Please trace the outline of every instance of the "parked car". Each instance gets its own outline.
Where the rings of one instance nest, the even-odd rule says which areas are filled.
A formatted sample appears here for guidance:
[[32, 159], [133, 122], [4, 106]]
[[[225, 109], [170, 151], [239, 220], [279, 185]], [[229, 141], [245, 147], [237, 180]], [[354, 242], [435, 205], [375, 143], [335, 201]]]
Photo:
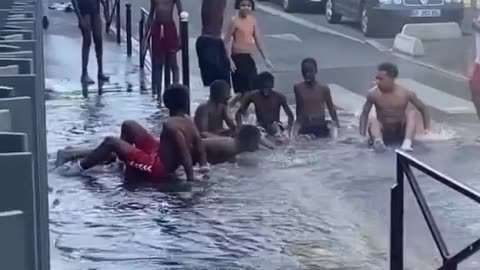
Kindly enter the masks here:
[[323, 10], [325, 5], [326, 0], [257, 0], [260, 1], [265, 1], [276, 2], [282, 4], [284, 11], [288, 13], [298, 12], [313, 11], [317, 11], [319, 12]]
[[461, 23], [464, 15], [464, 9], [463, 0], [326, 0], [325, 14], [328, 22], [333, 24], [340, 23], [343, 17], [351, 18], [360, 23], [361, 29], [365, 36], [389, 35], [400, 32], [404, 24], [409, 23], [453, 22]]

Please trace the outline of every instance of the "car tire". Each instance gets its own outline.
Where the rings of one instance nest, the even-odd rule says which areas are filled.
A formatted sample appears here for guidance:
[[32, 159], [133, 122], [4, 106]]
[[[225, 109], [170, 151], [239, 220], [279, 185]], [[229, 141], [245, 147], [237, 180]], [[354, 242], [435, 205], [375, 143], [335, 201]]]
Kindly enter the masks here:
[[298, 12], [302, 10], [304, 8], [305, 4], [303, 0], [282, 0], [282, 5], [285, 12], [290, 13]]
[[379, 30], [378, 23], [369, 17], [370, 10], [367, 4], [364, 4], [362, 7], [361, 14], [361, 18], [360, 22], [361, 26], [361, 30], [365, 37], [375, 37], [379, 35]]
[[340, 23], [342, 19], [342, 15], [336, 12], [334, 0], [328, 0], [326, 1], [325, 10], [325, 16], [329, 24], [336, 24]]

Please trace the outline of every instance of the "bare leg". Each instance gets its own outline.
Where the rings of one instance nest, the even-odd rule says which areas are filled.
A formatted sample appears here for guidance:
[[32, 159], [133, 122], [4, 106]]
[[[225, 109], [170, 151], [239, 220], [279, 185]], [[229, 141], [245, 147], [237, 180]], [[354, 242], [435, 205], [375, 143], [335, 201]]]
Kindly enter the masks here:
[[405, 133], [405, 138], [402, 144], [401, 149], [407, 151], [411, 151], [413, 150], [411, 145], [415, 135], [416, 131], [416, 114], [415, 110], [411, 110], [406, 113]]
[[110, 159], [112, 155], [112, 153], [119, 157], [122, 160], [126, 160], [128, 152], [133, 146], [126, 142], [118, 138], [112, 137], [106, 137], [102, 143], [96, 148], [84, 159], [80, 162], [80, 166], [84, 171], [98, 165], [102, 164]]
[[472, 99], [473, 102], [476, 109], [478, 118], [480, 119], [480, 80], [478, 79], [474, 80], [473, 78], [470, 83], [470, 88]]
[[87, 14], [88, 15], [84, 15], [85, 25], [81, 28], [82, 40], [82, 69], [81, 82], [87, 84], [91, 84], [96, 83], [89, 77], [88, 72], [88, 68], [89, 56], [90, 48], [92, 41], [91, 19], [91, 15]]
[[163, 74], [164, 62], [165, 60], [163, 56], [158, 54], [160, 53], [158, 52], [154, 52], [154, 56], [153, 71], [153, 80], [154, 78], [152, 93], [155, 93], [161, 97], [162, 93], [162, 86]]
[[103, 71], [103, 49], [102, 28], [102, 24], [101, 19], [99, 14], [92, 16], [92, 23], [91, 21], [92, 28], [93, 42], [94, 40], [97, 61], [98, 71], [98, 80], [101, 81], [108, 81], [109, 77], [104, 74]]
[[384, 143], [383, 140], [382, 124], [380, 123], [376, 117], [370, 117], [369, 120], [368, 128], [368, 132], [373, 142], [373, 146], [376, 151], [384, 151], [386, 148]]
[[176, 56], [177, 56], [176, 52], [172, 52], [174, 53], [169, 53], [166, 60], [168, 64], [168, 65], [171, 69], [171, 71], [174, 85], [179, 83], [179, 67], [178, 65]]
[[132, 120], [127, 120], [122, 123], [121, 130], [121, 136], [120, 134], [121, 139], [128, 143], [132, 145], [134, 145], [136, 141], [140, 138], [145, 136], [149, 136], [150, 134], [144, 127], [137, 122]]
[[89, 155], [93, 150], [94, 149], [88, 148], [79, 148], [67, 147], [67, 148], [59, 150], [57, 153], [57, 158], [55, 164], [57, 167], [71, 161], [76, 161], [74, 160], [82, 159]]

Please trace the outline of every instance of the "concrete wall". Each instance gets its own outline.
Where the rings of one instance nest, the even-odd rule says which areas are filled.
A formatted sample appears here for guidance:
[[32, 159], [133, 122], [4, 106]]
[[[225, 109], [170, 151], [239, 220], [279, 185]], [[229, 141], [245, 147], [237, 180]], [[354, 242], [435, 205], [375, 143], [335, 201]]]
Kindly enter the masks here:
[[[48, 210], [48, 197], [45, 110], [42, 31], [41, 24], [43, 10], [41, 0], [0, 0], [0, 170], [2, 174], [0, 181], [0, 269], [29, 270], [50, 270], [49, 257]], [[25, 17], [19, 20], [18, 16]]]

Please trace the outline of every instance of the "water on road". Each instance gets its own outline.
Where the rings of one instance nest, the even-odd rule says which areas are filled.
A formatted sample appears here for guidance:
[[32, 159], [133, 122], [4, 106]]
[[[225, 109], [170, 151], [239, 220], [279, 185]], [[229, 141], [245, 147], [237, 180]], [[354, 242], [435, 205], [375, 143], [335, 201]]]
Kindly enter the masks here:
[[[69, 146], [95, 146], [107, 135], [118, 135], [121, 121], [134, 118], [154, 131], [158, 131], [160, 116], [150, 94], [141, 92], [138, 82], [132, 85], [128, 79], [108, 85], [102, 96], [91, 95], [87, 98], [82, 97], [81, 90], [64, 90], [54, 89], [60, 84], [65, 89], [66, 82], [51, 80], [46, 83], [54, 90], [47, 104], [47, 113], [50, 173], [50, 209], [53, 269], [117, 269], [363, 269], [388, 269], [389, 221], [389, 190], [395, 180], [394, 151], [381, 154], [373, 153], [355, 136], [357, 119], [351, 114], [342, 114], [343, 127], [338, 140], [320, 140], [295, 144], [295, 153], [282, 149], [261, 152], [261, 161], [256, 166], [220, 165], [213, 168], [210, 179], [195, 183], [191, 192], [162, 193], [152, 188], [133, 188], [122, 184], [121, 177], [108, 167], [93, 171], [87, 176], [75, 178], [61, 178], [53, 169], [56, 150]], [[480, 235], [477, 206], [419, 174], [419, 180], [449, 245], [455, 252]], [[480, 186], [475, 178], [480, 171], [473, 161], [479, 147], [472, 143], [466, 143], [450, 134], [423, 143], [417, 147], [416, 156], [471, 185]], [[430, 236], [411, 194], [406, 194], [406, 256], [409, 269], [430, 269], [439, 260]], [[473, 258], [465, 269], [478, 269], [478, 258]]]

